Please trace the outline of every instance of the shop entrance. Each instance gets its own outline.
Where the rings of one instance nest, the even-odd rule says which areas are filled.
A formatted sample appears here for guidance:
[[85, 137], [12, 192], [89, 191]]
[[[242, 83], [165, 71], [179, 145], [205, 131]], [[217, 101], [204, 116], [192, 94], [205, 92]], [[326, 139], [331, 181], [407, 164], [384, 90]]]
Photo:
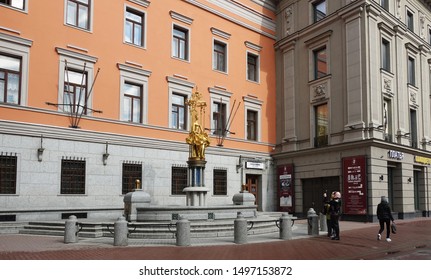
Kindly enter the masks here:
[[259, 197], [258, 195], [259, 179], [259, 175], [253, 175], [247, 174], [246, 177], [246, 185], [245, 187], [247, 191], [255, 196], [255, 204], [258, 205], [259, 205], [258, 201]]
[[322, 177], [320, 178], [305, 179], [302, 181], [303, 191], [303, 213], [306, 214], [309, 209], [312, 208], [318, 213], [323, 211], [323, 193], [327, 192], [329, 198], [332, 191], [340, 191], [340, 181], [339, 177]]

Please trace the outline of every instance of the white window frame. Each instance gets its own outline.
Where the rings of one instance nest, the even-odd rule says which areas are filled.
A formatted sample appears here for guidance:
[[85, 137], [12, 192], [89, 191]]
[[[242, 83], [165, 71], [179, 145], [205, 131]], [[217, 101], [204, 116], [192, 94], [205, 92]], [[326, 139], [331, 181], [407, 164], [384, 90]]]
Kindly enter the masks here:
[[[246, 63], [247, 67], [246, 72], [246, 80], [252, 82], [256, 83], [260, 83], [260, 55], [257, 53], [250, 51], [246, 51]], [[257, 58], [256, 69], [256, 80], [250, 80], [248, 77], [248, 56], [251, 55], [252, 55], [256, 57]]]
[[[228, 47], [228, 42], [224, 41], [219, 39], [213, 38], [212, 51], [212, 69], [217, 72], [225, 74], [228, 74], [229, 65], [228, 52], [229, 54]], [[214, 65], [215, 49], [215, 44], [217, 43], [226, 45], [225, 46], [225, 68], [224, 72], [223, 70], [221, 70], [217, 69], [215, 63]]]
[[[194, 83], [178, 78], [169, 76], [167, 77], [168, 87], [168, 109], [169, 107], [168, 114], [169, 114], [168, 119], [168, 127], [172, 129], [178, 130], [179, 129], [172, 128], [171, 123], [172, 125], [172, 102], [173, 94], [179, 94], [184, 95], [188, 100], [191, 97], [193, 89], [196, 85]], [[186, 130], [189, 130], [190, 127], [189, 112], [188, 106], [186, 106], [185, 115], [186, 113], [187, 119]]]
[[[92, 56], [86, 55], [57, 47], [56, 50], [59, 56], [59, 66], [58, 99], [58, 104], [63, 104], [64, 84], [66, 80], [65, 73], [66, 60], [68, 69], [73, 70], [84, 70], [84, 63], [85, 65], [85, 71], [87, 74], [88, 83], [87, 84], [87, 90], [90, 90], [92, 88], [94, 80], [95, 64], [97, 62], [97, 58]], [[92, 98], [95, 92], [91, 92], [91, 94], [86, 104], [88, 108], [92, 108]], [[86, 112], [86, 116], [92, 115], [91, 109]], [[65, 111], [62, 106], [58, 106], [59, 111]]]
[[[213, 109], [213, 105], [215, 102], [225, 104], [226, 106], [226, 125], [228, 125], [227, 122], [229, 116], [228, 115], [230, 112], [230, 105], [231, 97], [233, 93], [223, 90], [215, 88], [209, 88], [210, 96], [210, 117], [211, 121], [210, 128], [211, 134], [214, 134], [216, 127], [214, 127], [214, 123], [213, 114], [214, 114]], [[228, 132], [227, 132], [226, 136], [230, 133]]]
[[30, 40], [2, 33], [0, 33], [0, 52], [6, 54], [6, 55], [11, 54], [9, 55], [17, 56], [21, 58], [21, 82], [20, 86], [21, 88], [19, 106], [26, 106], [28, 103], [28, 93], [29, 73], [30, 51], [33, 42]]
[[[148, 118], [148, 81], [150, 76], [152, 72], [144, 69], [138, 68], [123, 64], [118, 63], [117, 66], [120, 72], [120, 101], [119, 99], [120, 112], [119, 119], [122, 121], [129, 121], [123, 119], [124, 109], [123, 102], [124, 98], [124, 94], [123, 87], [125, 83], [130, 83], [138, 85], [142, 87], [142, 106], [141, 110], [142, 118], [140, 124], [147, 124]], [[134, 122], [130, 124], [138, 124], [140, 123]]]
[[9, 5], [2, 3], [0, 3], [0, 6], [8, 8], [21, 12], [28, 13], [28, 7], [29, 3], [28, 2], [30, 1], [26, 0], [22, 0], [23, 2], [23, 4], [24, 8], [22, 9]]
[[[171, 58], [182, 61], [189, 62], [191, 61], [191, 29], [183, 25], [176, 23], [172, 23], [171, 38]], [[187, 42], [186, 59], [183, 59], [174, 55], [174, 51], [172, 47], [172, 41], [174, 37], [174, 33], [175, 27], [186, 30], [187, 32]]]
[[[129, 5], [125, 4], [124, 7], [124, 12], [123, 17], [124, 21], [123, 34], [123, 43], [132, 46], [140, 48], [146, 49], [147, 43], [147, 12], [145, 11]], [[143, 44], [142, 46], [138, 45], [128, 42], [125, 40], [126, 26], [126, 15], [127, 9], [133, 10], [134, 11], [143, 15], [143, 28], [142, 32], [143, 40]]]
[[64, 18], [63, 16], [64, 21], [64, 25], [69, 27], [78, 29], [79, 30], [89, 32], [93, 32], [93, 28], [95, 4], [96, 1], [94, 0], [90, 0], [89, 9], [89, 24], [88, 29], [82, 28], [78, 26], [72, 25], [67, 23], [67, 8], [68, 0], [64, 0]]
[[[263, 101], [259, 100], [260, 99], [249, 97], [250, 96], [245, 96], [243, 97], [244, 107], [244, 138], [246, 141], [255, 142], [260, 142], [261, 140], [261, 125], [262, 121], [261, 121]], [[247, 137], [247, 111], [249, 110], [257, 112], [257, 128], [256, 126], [257, 131], [256, 140], [248, 140]]]

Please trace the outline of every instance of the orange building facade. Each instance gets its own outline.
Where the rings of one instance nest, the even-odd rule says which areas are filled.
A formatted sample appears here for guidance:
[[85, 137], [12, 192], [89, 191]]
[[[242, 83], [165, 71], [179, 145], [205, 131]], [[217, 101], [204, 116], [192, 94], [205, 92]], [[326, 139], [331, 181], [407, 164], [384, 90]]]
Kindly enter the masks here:
[[206, 152], [205, 185], [211, 189], [207, 204], [214, 205], [231, 204], [233, 195], [245, 185], [255, 196], [260, 211], [275, 211], [277, 203], [274, 170], [270, 155], [275, 145], [275, 5], [270, 1], [244, 0], [119, 0], [115, 1], [83, 0], [47, 1], [13, 0], [0, 2], [0, 221], [67, 218], [71, 213], [87, 218], [116, 217], [122, 212], [124, 195], [135, 188], [136, 179], [140, 180], [143, 189], [150, 194], [154, 205], [185, 205], [185, 194], [181, 191], [186, 185], [188, 148], [186, 141], [190, 125], [186, 102], [193, 92], [199, 91], [207, 105], [203, 121], [212, 141]]

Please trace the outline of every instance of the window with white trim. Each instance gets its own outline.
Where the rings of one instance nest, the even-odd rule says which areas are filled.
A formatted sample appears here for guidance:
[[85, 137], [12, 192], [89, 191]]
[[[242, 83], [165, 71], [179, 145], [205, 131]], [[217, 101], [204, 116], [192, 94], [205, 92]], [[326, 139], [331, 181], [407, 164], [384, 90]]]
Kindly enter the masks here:
[[14, 8], [21, 10], [25, 10], [27, 9], [27, 5], [26, 4], [27, 0], [0, 0], [0, 6], [6, 6]]
[[130, 7], [126, 7], [125, 14], [124, 41], [130, 44], [141, 47], [145, 47], [145, 28], [146, 24], [145, 23], [146, 19], [145, 12], [134, 9]]
[[56, 47], [56, 50], [59, 55], [59, 77], [58, 98], [59, 110], [65, 112], [83, 112], [83, 114], [91, 115], [91, 110], [86, 110], [86, 108], [92, 108], [92, 97], [94, 93], [90, 91], [94, 82], [96, 57], [91, 56], [68, 50]]
[[123, 64], [118, 63], [117, 66], [120, 71], [120, 120], [130, 122], [147, 124], [148, 106], [148, 80], [152, 72], [142, 69]]
[[215, 135], [224, 136], [228, 133], [226, 125], [227, 125], [227, 118], [228, 118], [227, 114], [229, 110], [230, 106], [230, 100], [232, 93], [220, 89], [214, 88], [210, 88], [211, 106], [211, 133]]
[[0, 103], [6, 103], [20, 105], [27, 105], [28, 93], [28, 83], [29, 61], [30, 48], [33, 43], [29, 40], [14, 36], [0, 33]]
[[247, 52], [247, 80], [255, 82], [259, 82], [259, 80], [260, 64], [259, 55], [249, 52]]
[[[184, 102], [191, 97], [192, 91], [195, 86], [195, 84], [180, 78], [169, 76], [167, 78], [168, 84], [169, 104], [169, 108], [171, 108], [171, 111], [169, 115], [169, 124], [170, 128], [187, 130], [189, 126], [187, 121], [188, 113], [188, 108], [186, 105], [184, 108], [184, 117], [181, 117], [182, 112], [180, 112], [182, 107], [181, 103]], [[181, 100], [177, 100], [180, 98]]]
[[260, 141], [261, 137], [261, 114], [263, 102], [255, 97], [248, 96], [244, 96], [243, 98], [245, 113], [244, 117], [245, 129], [245, 139], [252, 141]]
[[189, 61], [189, 31], [188, 29], [175, 24], [173, 25], [172, 36], [172, 57], [177, 58], [183, 60]]
[[71, 26], [86, 30], [91, 30], [92, 8], [92, 4], [91, 0], [65, 0], [65, 24]]
[[213, 69], [219, 71], [223, 72], [227, 72], [227, 44], [223, 42], [216, 40], [214, 40], [213, 45]]

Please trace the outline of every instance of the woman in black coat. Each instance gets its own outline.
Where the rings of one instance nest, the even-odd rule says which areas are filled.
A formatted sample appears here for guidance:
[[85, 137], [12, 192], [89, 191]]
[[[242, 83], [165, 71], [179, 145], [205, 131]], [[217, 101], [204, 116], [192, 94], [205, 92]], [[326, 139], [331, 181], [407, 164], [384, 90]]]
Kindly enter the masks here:
[[380, 228], [377, 237], [378, 240], [381, 240], [381, 234], [384, 230], [384, 227], [386, 223], [386, 241], [389, 242], [391, 241], [390, 236], [390, 230], [391, 232], [390, 225], [391, 220], [392, 222], [394, 221], [388, 201], [388, 199], [385, 195], [381, 197], [381, 202], [378, 204], [377, 209], [377, 217], [379, 220]]

